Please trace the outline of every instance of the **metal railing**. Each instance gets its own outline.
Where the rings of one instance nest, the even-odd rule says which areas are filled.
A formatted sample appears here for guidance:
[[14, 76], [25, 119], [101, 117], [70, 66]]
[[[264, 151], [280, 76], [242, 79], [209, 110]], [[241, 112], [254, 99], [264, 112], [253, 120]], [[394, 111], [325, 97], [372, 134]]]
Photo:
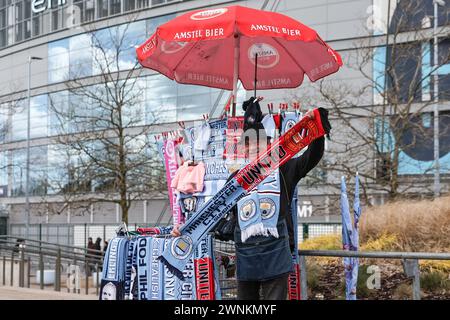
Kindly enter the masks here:
[[[61, 283], [63, 268], [67, 266], [66, 271], [66, 286], [68, 292], [81, 293], [81, 288], [79, 280], [80, 270], [84, 270], [85, 276], [85, 293], [89, 295], [89, 278], [92, 270], [96, 270], [96, 278], [95, 285], [96, 295], [99, 291], [100, 269], [102, 265], [103, 257], [103, 251], [96, 250], [57, 244], [53, 243], [10, 236], [0, 236], [0, 248], [2, 279], [1, 285], [7, 285], [6, 275], [9, 275], [9, 285], [14, 287], [14, 276], [18, 277], [18, 287], [31, 287], [32, 270], [36, 268], [36, 279], [39, 274], [39, 285], [40, 289], [44, 289], [44, 271], [54, 271], [54, 279], [53, 283], [55, 291], [61, 291]], [[9, 273], [6, 267], [8, 263], [10, 268]], [[50, 265], [47, 270], [45, 264]], [[19, 275], [14, 275], [16, 270]]]
[[[84, 268], [85, 276], [85, 293], [89, 295], [89, 279], [92, 268], [96, 271], [95, 292], [99, 294], [100, 272], [100, 266], [102, 266], [103, 252], [101, 251], [34, 240], [25, 240], [19, 237], [9, 236], [0, 236], [0, 258], [2, 276], [0, 280], [2, 285], [7, 285], [6, 276], [9, 275], [9, 285], [14, 286], [14, 277], [18, 277], [19, 287], [30, 287], [32, 266], [36, 265], [39, 272], [39, 288], [44, 290], [44, 261], [53, 265], [55, 275], [54, 290], [61, 291], [61, 282], [63, 266], [67, 266], [67, 280], [79, 281], [79, 272]], [[306, 257], [330, 257], [343, 258], [348, 257], [378, 259], [391, 259], [402, 260], [406, 276], [413, 279], [413, 300], [420, 300], [421, 296], [419, 260], [450, 260], [450, 253], [404, 252], [373, 252], [330, 250], [299, 250], [300, 262], [300, 269], [301, 299], [308, 300]], [[235, 268], [231, 273], [219, 263], [219, 280], [223, 299], [235, 299], [237, 286], [235, 275]], [[216, 256], [227, 256], [234, 259], [234, 243], [214, 240], [214, 251]], [[76, 283], [72, 287], [67, 284], [67, 291], [81, 294], [80, 284]], [[5, 268], [8, 260], [11, 269]], [[18, 275], [15, 274], [17, 268], [13, 267], [18, 264]]]
[[[421, 296], [419, 260], [450, 260], [450, 253], [438, 253], [416, 252], [369, 252], [355, 251], [333, 250], [298, 250], [299, 255], [301, 295], [301, 300], [307, 300], [308, 296], [306, 257], [330, 257], [343, 258], [347, 257], [381, 259], [391, 259], [402, 260], [404, 271], [407, 277], [413, 279], [413, 300], [420, 300]], [[228, 279], [224, 279], [222, 273], [218, 273], [221, 275], [220, 279], [221, 283], [225, 282], [233, 284], [223, 288], [223, 294], [227, 289], [231, 294], [226, 295], [228, 299], [236, 298], [236, 280], [234, 275]], [[216, 254], [225, 255], [231, 257], [235, 256], [234, 246], [229, 245], [225, 247], [219, 241], [215, 241], [215, 248]]]
[[381, 259], [395, 259], [402, 260], [404, 271], [407, 277], [413, 279], [413, 300], [421, 300], [420, 273], [419, 260], [450, 260], [450, 253], [437, 253], [415, 252], [372, 252], [333, 250], [299, 250], [301, 276], [300, 280], [301, 284], [301, 296], [302, 300], [307, 300], [307, 286], [306, 263], [305, 257], [309, 256], [320, 257], [334, 257], [343, 258], [347, 257]]

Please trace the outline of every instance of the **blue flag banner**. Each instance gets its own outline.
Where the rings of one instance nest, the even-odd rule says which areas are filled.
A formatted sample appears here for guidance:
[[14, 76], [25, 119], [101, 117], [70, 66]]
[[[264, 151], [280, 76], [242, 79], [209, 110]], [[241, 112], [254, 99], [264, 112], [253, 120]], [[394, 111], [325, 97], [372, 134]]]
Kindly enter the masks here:
[[100, 293], [100, 300], [123, 300], [125, 296], [125, 278], [126, 260], [128, 249], [128, 239], [123, 237], [116, 237], [111, 240], [108, 246], [106, 254], [104, 259]]
[[[361, 213], [360, 201], [359, 196], [359, 176], [356, 172], [355, 183], [355, 187], [354, 200], [353, 211], [354, 215], [353, 219], [352, 246], [352, 250], [357, 251], [359, 250], [359, 233], [358, 226]], [[358, 276], [359, 264], [359, 258], [353, 257], [351, 259], [352, 271], [351, 294], [348, 298], [352, 298], [352, 300], [356, 300], [356, 292]]]
[[[341, 202], [340, 200], [342, 219], [342, 234], [343, 250], [358, 251], [359, 243], [358, 223], [361, 212], [359, 197], [359, 178], [357, 173], [355, 181], [355, 196], [353, 210], [354, 214], [352, 223], [352, 218], [350, 214], [349, 204], [344, 176], [341, 179]], [[358, 258], [349, 257], [345, 257], [344, 260], [346, 291], [346, 300], [356, 300], [357, 279], [358, 277], [359, 262]]]

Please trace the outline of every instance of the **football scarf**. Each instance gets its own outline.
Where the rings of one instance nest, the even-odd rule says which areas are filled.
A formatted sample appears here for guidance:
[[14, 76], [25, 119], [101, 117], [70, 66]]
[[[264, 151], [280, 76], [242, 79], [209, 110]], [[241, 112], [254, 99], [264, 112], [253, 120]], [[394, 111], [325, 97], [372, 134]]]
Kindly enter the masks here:
[[294, 268], [293, 272], [289, 274], [288, 281], [288, 294], [289, 300], [301, 300], [300, 274], [300, 270], [298, 250], [298, 222], [297, 218], [298, 192], [298, 187], [295, 187], [293, 198], [291, 204], [291, 210], [294, 232], [294, 250], [292, 254]]
[[238, 220], [241, 231], [241, 240], [243, 243], [252, 236], [258, 235], [279, 237], [278, 233], [277, 224], [279, 214], [280, 202], [280, 194], [279, 171], [280, 170], [276, 169], [256, 187], [248, 192], [237, 204], [238, 212]]
[[135, 259], [137, 246], [136, 245], [136, 239], [135, 237], [128, 240], [128, 246], [126, 256], [125, 279], [124, 286], [125, 296], [125, 300], [133, 300], [133, 291], [132, 291], [134, 283], [136, 276], [136, 267], [133, 263]]
[[[163, 284], [164, 284], [163, 288], [159, 288], [163, 291], [163, 300], [182, 300], [186, 298], [190, 300], [193, 296], [193, 290], [190, 290], [187, 297], [182, 297], [186, 295], [185, 289], [183, 292], [183, 282], [177, 277], [165, 266], [158, 260], [158, 262], [162, 265], [163, 269]], [[161, 239], [164, 243], [164, 250], [167, 246], [169, 242], [165, 239]]]
[[198, 244], [222, 217], [243, 197], [247, 194], [247, 190], [251, 190], [256, 186], [281, 165], [285, 163], [302, 149], [308, 145], [314, 140], [324, 135], [325, 133], [321, 123], [320, 113], [318, 109], [314, 109], [314, 120], [307, 117], [304, 118], [271, 144], [259, 157], [239, 171], [234, 178], [227, 182], [223, 188], [204, 205], [180, 228], [181, 236], [169, 240], [169, 244], [160, 258], [178, 277], [183, 277], [182, 272]]
[[171, 209], [173, 217], [174, 224], [180, 224], [184, 222], [184, 217], [182, 214], [181, 209], [178, 203], [174, 190], [171, 186], [172, 181], [178, 168], [178, 164], [176, 156], [176, 147], [177, 143], [173, 140], [165, 140], [164, 143], [163, 152], [164, 160], [166, 171], [166, 177], [168, 188], [168, 192]]
[[300, 118], [300, 114], [296, 112], [285, 112], [281, 118], [281, 134], [283, 134], [285, 133], [297, 123], [299, 122]]
[[140, 235], [154, 235], [152, 236], [159, 235], [169, 235], [173, 228], [173, 226], [162, 226], [160, 227], [145, 227], [147, 228], [141, 227], [137, 228], [136, 232], [137, 231]]
[[156, 238], [145, 236], [140, 236], [137, 240], [137, 266], [138, 268], [137, 272], [138, 278], [138, 294], [139, 300], [161, 300], [163, 297], [163, 267], [159, 260], [157, 259], [159, 254], [164, 250], [164, 238]]
[[123, 237], [116, 237], [111, 240], [108, 246], [105, 256], [103, 266], [100, 295], [99, 300], [123, 300], [125, 295], [125, 276], [126, 258], [128, 250], [128, 239]]
[[220, 288], [215, 266], [215, 261], [213, 251], [212, 235], [209, 235], [201, 240], [195, 254], [194, 264], [195, 274], [196, 300], [217, 300], [221, 299]]
[[192, 300], [196, 299], [194, 257], [191, 258], [183, 272], [184, 279], [182, 280], [171, 272], [157, 257], [162, 253], [169, 243], [168, 239], [164, 238], [157, 238], [150, 236], [141, 236], [136, 239], [137, 273], [138, 300]]
[[[288, 294], [289, 300], [301, 300], [300, 274], [300, 270], [298, 250], [298, 224], [297, 219], [298, 191], [298, 187], [296, 187], [293, 196], [290, 209], [293, 223], [294, 233], [294, 250], [292, 253], [292, 255], [294, 270], [293, 272], [289, 274], [288, 281]], [[297, 112], [285, 112], [281, 118], [281, 131], [283, 135], [286, 132], [301, 119], [301, 115]], [[293, 158], [297, 158], [301, 153], [297, 153]]]
[[245, 156], [244, 150], [238, 148], [238, 143], [241, 136], [243, 132], [244, 121], [244, 117], [236, 117], [232, 118], [228, 118], [227, 123], [226, 137], [225, 150], [222, 158], [232, 161], [234, 161], [239, 158], [244, 158]]

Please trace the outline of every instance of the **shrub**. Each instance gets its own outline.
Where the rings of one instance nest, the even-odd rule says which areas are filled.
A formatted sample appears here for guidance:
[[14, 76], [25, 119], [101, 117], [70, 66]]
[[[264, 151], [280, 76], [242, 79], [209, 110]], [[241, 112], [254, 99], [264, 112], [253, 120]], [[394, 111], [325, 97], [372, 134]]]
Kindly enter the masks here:
[[301, 250], [338, 250], [342, 249], [342, 244], [341, 235], [335, 234], [329, 234], [307, 239], [303, 242], [298, 245]]
[[403, 283], [396, 287], [393, 294], [393, 299], [398, 300], [407, 300], [412, 299], [412, 289], [411, 285], [404, 283]]
[[396, 235], [392, 234], [382, 233], [378, 238], [372, 239], [367, 239], [367, 242], [362, 244], [361, 246], [361, 250], [366, 251], [390, 251], [394, 250], [397, 246], [398, 241]]
[[377, 239], [384, 235], [395, 235], [396, 241], [391, 244], [393, 250], [406, 251], [447, 251], [450, 247], [450, 203], [450, 195], [432, 200], [410, 200], [398, 201], [375, 207], [370, 208], [364, 211], [361, 216], [360, 227], [361, 243], [367, 242], [371, 239]]
[[[367, 272], [368, 265], [360, 265], [358, 269], [357, 289], [356, 294], [357, 299], [360, 299], [369, 298], [370, 296], [376, 289], [369, 289], [367, 285], [367, 282], [368, 278], [372, 275]], [[345, 298], [346, 286], [345, 282], [344, 275], [343, 275], [337, 294], [341, 296], [341, 295]]]
[[430, 272], [422, 273], [420, 277], [420, 282], [421, 288], [422, 288], [427, 291], [432, 292], [440, 290], [449, 290], [450, 288], [450, 281], [448, 277], [449, 276], [444, 273], [439, 271], [432, 271], [434, 272]]
[[323, 268], [318, 264], [313, 261], [307, 261], [306, 265], [307, 279], [307, 285], [310, 290], [315, 290], [319, 288], [320, 280], [320, 278], [323, 274]]

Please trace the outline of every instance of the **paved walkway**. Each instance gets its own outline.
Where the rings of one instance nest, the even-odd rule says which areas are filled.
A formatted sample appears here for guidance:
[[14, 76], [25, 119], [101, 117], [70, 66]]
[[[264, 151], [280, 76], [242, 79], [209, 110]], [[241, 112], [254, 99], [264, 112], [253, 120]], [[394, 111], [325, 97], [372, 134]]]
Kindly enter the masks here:
[[40, 289], [22, 288], [6, 286], [0, 286], [0, 300], [98, 300], [98, 296], [94, 294], [87, 295], [83, 293], [82, 294], [78, 294], [63, 292], [57, 292], [51, 289], [41, 290]]

